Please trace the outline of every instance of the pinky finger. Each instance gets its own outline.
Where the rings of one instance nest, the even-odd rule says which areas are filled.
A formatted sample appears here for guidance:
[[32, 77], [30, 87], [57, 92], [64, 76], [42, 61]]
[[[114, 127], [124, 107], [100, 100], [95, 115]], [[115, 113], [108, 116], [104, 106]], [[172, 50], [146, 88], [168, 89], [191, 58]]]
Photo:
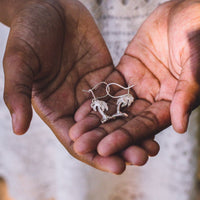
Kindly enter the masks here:
[[155, 141], [151, 139], [147, 139], [149, 140], [146, 140], [141, 143], [141, 147], [147, 152], [149, 156], [153, 156], [152, 157], [157, 155], [159, 152], [160, 148], [159, 144]]
[[138, 146], [134, 146], [136, 145], [132, 146], [131, 146], [127, 148], [127, 149], [122, 152], [122, 156], [125, 161], [129, 164], [139, 166], [145, 165], [148, 160], [148, 153], [142, 148]]

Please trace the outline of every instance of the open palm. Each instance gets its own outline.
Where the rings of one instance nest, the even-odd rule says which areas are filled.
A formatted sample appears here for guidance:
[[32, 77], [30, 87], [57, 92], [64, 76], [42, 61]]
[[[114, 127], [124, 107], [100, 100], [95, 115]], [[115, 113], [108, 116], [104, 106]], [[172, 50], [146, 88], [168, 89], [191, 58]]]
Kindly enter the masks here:
[[[11, 23], [11, 29], [4, 58], [5, 85], [4, 98], [7, 105], [12, 115], [13, 129], [16, 134], [22, 134], [26, 132], [29, 126], [32, 115], [32, 104], [36, 111], [43, 120], [53, 131], [59, 140], [72, 155], [80, 160], [89, 164], [99, 169], [116, 173], [122, 173], [125, 168], [126, 160], [119, 155], [107, 157], [103, 157], [94, 152], [83, 155], [77, 155], [72, 148], [73, 141], [69, 137], [68, 132], [71, 126], [75, 123], [74, 119], [74, 115], [77, 109], [83, 104], [82, 109], [89, 110], [85, 103], [88, 97], [82, 90], [90, 88], [99, 82], [109, 78], [111, 80], [115, 79], [116, 82], [125, 82], [119, 72], [114, 70], [111, 57], [103, 39], [89, 12], [77, 1], [71, 0], [49, 1], [50, 0], [42, 1], [32, 0], [24, 2], [22, 8], [18, 10]], [[139, 162], [145, 163], [147, 158], [147, 154], [143, 147], [132, 146], [136, 151]], [[148, 147], [153, 142], [153, 147], [159, 146], [153, 140], [147, 140], [143, 145]], [[157, 149], [152, 152], [158, 152], [158, 147]], [[143, 156], [141, 161], [140, 155]]]
[[[120, 151], [127, 154], [129, 145], [136, 143], [146, 137], [154, 135], [172, 123], [176, 131], [181, 132], [186, 131], [189, 116], [191, 111], [199, 104], [198, 99], [200, 92], [199, 84], [200, 36], [200, 1], [182, 1], [175, 0], [166, 3], [158, 7], [148, 18], [141, 27], [138, 32], [129, 45], [117, 68], [124, 77], [128, 85], [135, 85], [134, 90], [136, 96], [136, 100], [132, 106], [128, 109], [130, 118], [117, 120], [106, 124], [100, 125], [100, 129], [98, 128], [90, 130], [95, 127], [87, 126], [82, 130], [79, 129], [82, 124], [87, 124], [88, 119], [87, 117], [72, 127], [70, 131], [71, 138], [75, 141], [74, 148], [77, 153], [83, 153], [92, 151], [96, 148], [100, 155], [104, 156], [108, 156]], [[84, 115], [82, 109], [76, 116]]]
[[105, 44], [89, 12], [78, 1], [70, 0], [62, 1], [43, 1], [38, 3], [37, 1], [27, 1], [24, 6], [18, 13], [12, 23], [6, 51], [4, 59], [5, 83], [5, 93], [4, 95], [5, 101], [12, 115], [14, 132], [18, 134], [24, 134], [29, 126], [32, 115], [31, 103], [39, 115], [44, 121], [53, 131], [57, 137], [72, 155], [85, 162], [101, 169], [118, 173], [118, 167], [122, 172], [124, 168], [124, 162], [121, 158], [114, 156], [107, 158], [103, 158], [95, 154], [89, 154], [83, 157], [77, 156], [74, 152], [71, 146], [72, 142], [68, 136], [68, 131], [74, 122], [74, 114], [76, 110], [84, 101], [86, 97], [82, 90], [89, 87], [106, 78], [113, 70], [112, 60]]

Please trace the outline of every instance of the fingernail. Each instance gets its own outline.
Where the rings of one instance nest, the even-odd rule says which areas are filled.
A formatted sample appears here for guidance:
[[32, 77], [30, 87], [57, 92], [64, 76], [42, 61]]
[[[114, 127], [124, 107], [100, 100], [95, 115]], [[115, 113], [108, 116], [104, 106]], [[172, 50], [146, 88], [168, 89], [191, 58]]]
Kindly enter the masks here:
[[12, 125], [13, 131], [16, 135], [17, 134], [16, 131], [17, 118], [15, 113], [12, 113], [11, 118], [12, 116]]
[[23, 133], [20, 133], [20, 127], [18, 127], [18, 123], [17, 116], [14, 112], [12, 115], [12, 125], [13, 131], [16, 135], [20, 135]]

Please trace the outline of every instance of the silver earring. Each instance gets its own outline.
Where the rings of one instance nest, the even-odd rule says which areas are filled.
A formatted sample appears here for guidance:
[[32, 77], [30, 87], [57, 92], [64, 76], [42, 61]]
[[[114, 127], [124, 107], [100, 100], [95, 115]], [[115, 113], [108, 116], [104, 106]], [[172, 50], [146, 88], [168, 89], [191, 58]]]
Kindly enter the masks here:
[[[120, 85], [116, 83], [108, 83], [106, 87], [106, 91], [107, 95], [111, 97], [112, 98], [118, 99], [116, 105], [117, 103], [117, 109], [116, 113], [112, 115], [112, 118], [123, 117], [128, 117], [128, 114], [126, 113], [121, 112], [121, 107], [127, 107], [132, 106], [130, 105], [134, 102], [134, 98], [130, 93], [130, 89], [135, 86], [134, 85], [130, 86], [127, 87], [127, 88]], [[123, 95], [117, 96], [112, 96], [110, 93], [110, 87], [111, 85], [115, 85], [125, 90], [128, 90], [128, 93]]]
[[106, 111], [108, 111], [108, 106], [106, 102], [101, 100], [98, 100], [104, 98], [108, 96], [108, 94], [105, 95], [100, 97], [96, 97], [93, 91], [94, 90], [99, 86], [99, 85], [104, 84], [107, 86], [107, 83], [105, 82], [101, 82], [97, 84], [91, 89], [87, 90], [82, 90], [85, 92], [89, 92], [91, 93], [93, 97], [91, 105], [91, 108], [96, 112], [98, 111], [101, 115], [102, 117], [101, 122], [104, 123], [113, 118], [104, 113]]

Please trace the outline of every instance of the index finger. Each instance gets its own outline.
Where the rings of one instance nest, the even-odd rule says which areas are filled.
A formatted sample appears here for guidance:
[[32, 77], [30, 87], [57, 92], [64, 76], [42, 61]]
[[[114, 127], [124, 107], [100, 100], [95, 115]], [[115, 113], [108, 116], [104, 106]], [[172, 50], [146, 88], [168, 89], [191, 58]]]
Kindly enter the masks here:
[[160, 102], [156, 102], [151, 105], [138, 115], [133, 118], [129, 121], [114, 131], [110, 133], [99, 142], [97, 149], [98, 153], [102, 156], [108, 156], [120, 151], [124, 149], [131, 144], [130, 143], [136, 143], [136, 142], [156, 134], [170, 125], [170, 102], [166, 101], [158, 101]]

